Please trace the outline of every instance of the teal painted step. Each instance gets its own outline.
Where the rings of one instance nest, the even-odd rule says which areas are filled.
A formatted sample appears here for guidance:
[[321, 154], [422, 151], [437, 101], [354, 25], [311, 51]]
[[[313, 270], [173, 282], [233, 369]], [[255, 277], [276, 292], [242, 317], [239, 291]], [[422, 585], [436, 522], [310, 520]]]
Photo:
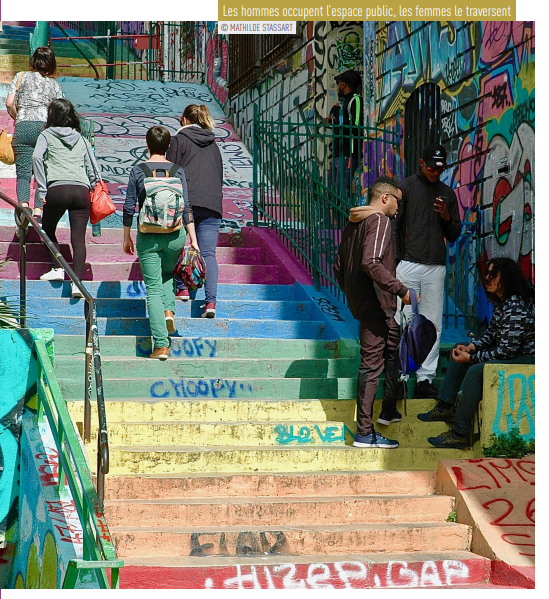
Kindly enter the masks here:
[[[218, 298], [225, 300], [235, 300], [239, 299], [254, 300], [277, 301], [296, 300], [295, 287], [290, 285], [234, 284], [228, 283], [218, 284]], [[83, 284], [94, 298], [126, 298], [133, 299], [146, 297], [146, 290], [143, 281], [126, 281], [122, 282], [108, 281], [87, 281]], [[71, 290], [70, 281], [58, 282], [52, 282], [35, 280], [27, 282], [27, 296], [37, 296], [42, 298], [59, 297], [71, 298]], [[19, 296], [19, 280], [0, 280], [0, 296]], [[200, 300], [205, 298], [205, 291], [202, 287], [197, 292], [196, 298]], [[77, 303], [83, 300], [71, 300]]]
[[[166, 363], [155, 360], [147, 360], [122, 356], [120, 357], [102, 357], [102, 371], [104, 379], [118, 377], [122, 373], [137, 374], [141, 377], [166, 377], [168, 371], [172, 377], [201, 378], [248, 378], [258, 376], [273, 378], [347, 378], [357, 376], [357, 360], [348, 358], [336, 359], [306, 359], [278, 358], [218, 358], [214, 360], [206, 360], [202, 358], [188, 358], [182, 357], [171, 359]], [[84, 356], [76, 357], [56, 357], [55, 366], [59, 377], [76, 379], [81, 375], [84, 365]]]
[[[179, 377], [169, 375], [169, 362], [165, 362], [167, 374], [163, 377], [137, 378], [103, 378], [104, 393], [109, 399], [122, 398], [148, 398], [181, 399], [197, 397], [203, 399], [258, 399], [262, 398], [295, 399], [356, 399], [356, 378], [303, 378], [299, 379], [283, 378], [231, 378], [227, 379]], [[58, 373], [60, 387], [65, 400], [81, 399], [84, 393], [84, 376], [74, 379], [65, 379]]]
[[[177, 332], [178, 336], [246, 337], [258, 338], [259, 337], [328, 339], [323, 322], [315, 321], [270, 320], [252, 319], [228, 319], [218, 318], [212, 319], [175, 317]], [[150, 335], [149, 319], [144, 317], [138, 318], [129, 318], [110, 317], [106, 318], [98, 318], [98, 335]], [[51, 316], [35, 316], [29, 320], [29, 326], [36, 328], [53, 328], [56, 334], [71, 334], [80, 335], [85, 333], [85, 323], [82, 316]]]
[[[246, 339], [230, 338], [201, 337], [194, 335], [187, 338], [181, 337], [171, 337], [170, 358], [186, 357], [191, 358], [197, 357], [211, 362], [211, 358], [233, 358], [244, 357], [269, 358], [276, 356], [288, 358], [321, 359], [356, 355], [356, 349], [347, 349], [336, 340], [295, 339], [251, 338]], [[111, 356], [134, 356], [142, 358], [148, 356], [152, 350], [150, 337], [126, 336], [101, 336], [99, 340], [101, 356], [105, 358]], [[54, 340], [55, 357], [71, 355], [85, 355], [85, 336], [80, 336], [56, 334]]]
[[[241, 299], [237, 300], [229, 300], [219, 299], [216, 304], [216, 314], [218, 318], [258, 319], [267, 318], [273, 320], [310, 320], [310, 306], [308, 302], [287, 301], [266, 301]], [[58, 298], [45, 300], [39, 297], [32, 297], [27, 304], [27, 318], [31, 321], [39, 315], [43, 317], [50, 316], [81, 316], [83, 312], [83, 301], [79, 302], [71, 298]], [[147, 317], [146, 299], [97, 299], [96, 304], [97, 317]], [[203, 311], [204, 300], [186, 301], [176, 301], [176, 316], [188, 318], [200, 318]]]

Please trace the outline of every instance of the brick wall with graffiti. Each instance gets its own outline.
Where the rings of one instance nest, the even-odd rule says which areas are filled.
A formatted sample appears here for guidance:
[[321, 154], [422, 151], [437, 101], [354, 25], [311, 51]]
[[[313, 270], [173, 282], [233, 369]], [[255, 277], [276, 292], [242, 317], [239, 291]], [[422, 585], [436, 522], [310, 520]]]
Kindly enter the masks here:
[[362, 22], [348, 22], [311, 21], [303, 23], [301, 43], [292, 55], [282, 60], [265, 75], [263, 79], [229, 100], [228, 105], [236, 130], [244, 142], [251, 148], [254, 104], [258, 107], [260, 117], [277, 121], [282, 119], [297, 122], [323, 120], [337, 101], [337, 89], [334, 79], [335, 75], [348, 69], [363, 70], [362, 40], [363, 32]]
[[[371, 120], [389, 129], [404, 128], [406, 103], [413, 91], [428, 82], [437, 84], [441, 91], [440, 117], [441, 121], [440, 141], [447, 148], [450, 167], [442, 179], [457, 191], [462, 217], [467, 209], [478, 225], [480, 238], [479, 259], [481, 273], [486, 260], [495, 256], [508, 256], [519, 262], [525, 275], [534, 283], [534, 246], [535, 56], [535, 22], [449, 22], [365, 22], [364, 41], [365, 71], [364, 93], [366, 109]], [[385, 157], [390, 172], [396, 163], [393, 154]], [[479, 315], [482, 320], [488, 315], [486, 305]], [[405, 149], [401, 143], [400, 162], [404, 161]]]

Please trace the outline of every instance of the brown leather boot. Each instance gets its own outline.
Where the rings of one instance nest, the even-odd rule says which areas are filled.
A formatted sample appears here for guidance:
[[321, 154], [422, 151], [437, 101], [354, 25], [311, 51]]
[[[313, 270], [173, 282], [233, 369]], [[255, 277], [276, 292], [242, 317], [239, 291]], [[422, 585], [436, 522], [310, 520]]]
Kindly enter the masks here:
[[174, 314], [171, 310], [166, 310], [165, 313], [165, 317], [168, 334], [172, 334], [176, 332], [175, 322], [174, 318]]
[[169, 348], [167, 347], [163, 347], [159, 348], [155, 348], [148, 358], [150, 358], [162, 360], [166, 360], [168, 358], [169, 354]]

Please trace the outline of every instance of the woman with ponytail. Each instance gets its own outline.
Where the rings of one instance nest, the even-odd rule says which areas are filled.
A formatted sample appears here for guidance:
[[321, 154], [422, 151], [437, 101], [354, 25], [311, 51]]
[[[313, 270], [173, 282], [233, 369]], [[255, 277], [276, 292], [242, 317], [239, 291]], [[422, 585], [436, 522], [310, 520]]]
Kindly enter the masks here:
[[[218, 267], [216, 257], [216, 248], [222, 216], [222, 195], [223, 167], [221, 155], [216, 143], [213, 131], [215, 125], [208, 109], [205, 105], [190, 104], [185, 109], [180, 120], [182, 127], [172, 139], [165, 158], [182, 167], [186, 175], [189, 201], [192, 208], [198, 242], [201, 253], [206, 263], [207, 273], [205, 285], [205, 304], [202, 317], [214, 318], [216, 313], [216, 300], [218, 273]], [[190, 294], [181, 281], [176, 278], [178, 290], [176, 297], [185, 301], [189, 300]]]

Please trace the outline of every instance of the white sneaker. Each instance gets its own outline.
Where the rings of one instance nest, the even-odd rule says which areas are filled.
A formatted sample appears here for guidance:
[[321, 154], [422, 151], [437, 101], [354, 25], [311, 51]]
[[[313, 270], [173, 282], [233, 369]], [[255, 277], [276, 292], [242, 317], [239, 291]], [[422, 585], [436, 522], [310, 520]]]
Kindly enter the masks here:
[[71, 283], [71, 287], [72, 297], [75, 298], [83, 298], [84, 296], [80, 290], [78, 288], [75, 283]]
[[50, 271], [40, 276], [40, 280], [49, 281], [64, 281], [64, 268], [53, 268]]

